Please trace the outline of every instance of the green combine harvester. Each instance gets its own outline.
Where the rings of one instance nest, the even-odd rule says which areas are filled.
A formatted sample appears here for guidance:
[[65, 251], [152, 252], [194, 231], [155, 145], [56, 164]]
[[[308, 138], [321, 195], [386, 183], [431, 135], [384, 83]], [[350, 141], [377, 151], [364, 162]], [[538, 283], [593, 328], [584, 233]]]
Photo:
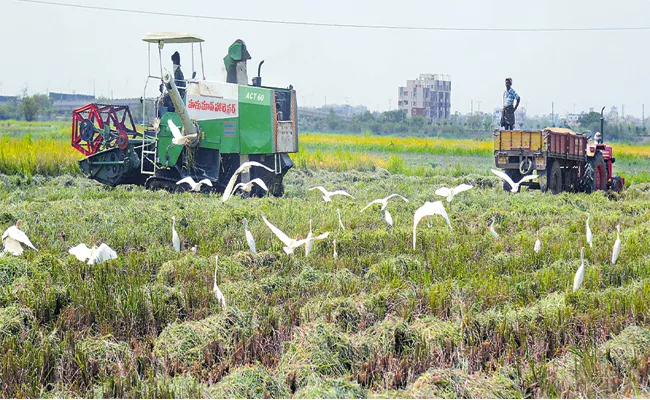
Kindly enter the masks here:
[[[196, 36], [177, 33], [147, 34], [143, 40], [149, 44], [149, 55], [153, 44], [157, 45], [160, 65], [160, 76], [152, 75], [151, 66], [142, 100], [143, 110], [143, 121], [154, 120], [137, 129], [128, 106], [120, 105], [89, 104], [74, 111], [72, 125], [72, 145], [85, 156], [78, 164], [87, 177], [107, 185], [136, 184], [152, 189], [164, 189], [172, 191], [189, 190], [189, 185], [175, 183], [189, 176], [195, 181], [208, 179], [213, 186], [202, 185], [202, 189], [222, 192], [236, 169], [246, 161], [257, 161], [273, 171], [258, 167], [251, 168], [249, 172], [240, 174], [238, 181], [245, 183], [256, 178], [262, 179], [273, 196], [283, 196], [283, 177], [293, 164], [288, 154], [298, 151], [296, 91], [291, 88], [265, 87], [261, 85], [260, 71], [263, 61], [259, 63], [258, 74], [249, 85], [246, 64], [250, 56], [243, 41], [237, 40], [229, 48], [224, 60], [228, 82], [206, 81], [203, 64], [202, 38]], [[162, 66], [162, 48], [170, 44], [190, 44], [192, 57], [192, 79], [179, 79], [175, 64], [171, 73]], [[194, 62], [194, 48], [197, 43], [200, 50], [202, 79], [195, 79]], [[160, 96], [147, 98], [147, 87], [152, 82], [160, 86]], [[251, 195], [262, 195], [266, 192], [255, 185]]]

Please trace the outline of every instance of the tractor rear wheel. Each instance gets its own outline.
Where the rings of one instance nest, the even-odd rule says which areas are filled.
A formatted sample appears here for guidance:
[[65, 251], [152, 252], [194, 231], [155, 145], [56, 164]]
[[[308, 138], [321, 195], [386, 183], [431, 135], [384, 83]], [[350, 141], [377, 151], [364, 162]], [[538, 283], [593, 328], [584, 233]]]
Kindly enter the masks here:
[[547, 177], [548, 185], [549, 188], [553, 194], [557, 194], [562, 192], [563, 188], [562, 183], [562, 171], [560, 163], [556, 159], [552, 163], [550, 170]]
[[594, 178], [592, 184], [592, 191], [601, 190], [606, 190], [608, 178], [604, 160], [602, 153], [598, 152], [591, 158], [590, 163], [592, 168], [594, 172]]
[[[517, 170], [505, 170], [505, 173], [511, 178], [514, 183], [519, 182], [522, 178], [522, 177], [521, 173]], [[510, 184], [504, 181], [503, 184], [503, 189], [506, 191], [511, 191], [511, 188], [512, 189]]]

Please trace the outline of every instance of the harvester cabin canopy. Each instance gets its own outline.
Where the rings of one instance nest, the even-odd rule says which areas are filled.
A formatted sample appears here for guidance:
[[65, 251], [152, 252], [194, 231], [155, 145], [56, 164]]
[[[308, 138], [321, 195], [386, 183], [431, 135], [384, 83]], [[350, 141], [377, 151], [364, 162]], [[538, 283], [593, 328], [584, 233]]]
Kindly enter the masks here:
[[[163, 73], [162, 49], [167, 44], [191, 44], [191, 58], [192, 62], [190, 76], [194, 74], [195, 70], [194, 49], [194, 44], [198, 42], [199, 46], [202, 76], [205, 81], [205, 75], [203, 59], [202, 46], [204, 39], [199, 36], [186, 33], [176, 32], [155, 32], [153, 33], [147, 33], [142, 40], [148, 43], [149, 78], [150, 77], [162, 79]], [[159, 56], [160, 72], [160, 77], [155, 77], [151, 75], [151, 44], [157, 44]]]

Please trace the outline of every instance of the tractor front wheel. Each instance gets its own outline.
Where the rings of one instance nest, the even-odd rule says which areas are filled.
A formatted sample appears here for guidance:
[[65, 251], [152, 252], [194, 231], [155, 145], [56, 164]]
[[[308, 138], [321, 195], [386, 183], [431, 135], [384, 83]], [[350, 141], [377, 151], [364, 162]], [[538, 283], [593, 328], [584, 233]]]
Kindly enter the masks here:
[[608, 179], [607, 172], [605, 165], [604, 159], [601, 153], [597, 152], [593, 158], [591, 158], [590, 163], [593, 170], [594, 178], [592, 184], [592, 191], [601, 190], [607, 190], [607, 183]]
[[623, 188], [623, 183], [622, 179], [618, 176], [616, 176], [612, 178], [612, 183], [611, 188], [616, 192], [621, 192]]

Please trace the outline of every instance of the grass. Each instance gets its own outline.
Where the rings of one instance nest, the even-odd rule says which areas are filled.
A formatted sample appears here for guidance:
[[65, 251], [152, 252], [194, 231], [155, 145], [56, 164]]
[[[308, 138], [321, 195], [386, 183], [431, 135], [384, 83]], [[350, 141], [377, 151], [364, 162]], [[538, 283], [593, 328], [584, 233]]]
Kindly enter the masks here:
[[[0, 397], [176, 397], [275, 398], [586, 397], [647, 397], [650, 366], [650, 257], [647, 253], [650, 181], [632, 180], [622, 194], [547, 194], [525, 190], [515, 196], [502, 191], [499, 179], [486, 175], [484, 156], [424, 155], [338, 148], [323, 144], [310, 151], [309, 144], [294, 158], [298, 167], [287, 174], [285, 198], [233, 199], [223, 205], [218, 195], [154, 192], [131, 186], [107, 188], [65, 169], [29, 173], [5, 171], [0, 177], [0, 226], [8, 227], [18, 219], [26, 220], [22, 227], [39, 251], [28, 250], [20, 257], [0, 257]], [[412, 214], [424, 201], [435, 200], [434, 189], [465, 182], [477, 187], [456, 197], [448, 210], [454, 230], [453, 234], [439, 217], [420, 223], [416, 251], [411, 250]], [[300, 251], [288, 257], [261, 219], [262, 214], [290, 235], [305, 235], [311, 218], [316, 234], [330, 230], [330, 239], [315, 244], [309, 258]], [[89, 267], [66, 253], [69, 248], [81, 242], [90, 243], [94, 236], [117, 250], [119, 259]], [[590, 212], [595, 247], [587, 248], [584, 286], [574, 294], [571, 289], [584, 241], [585, 212]], [[388, 230], [378, 209], [358, 212], [369, 200], [400, 192], [410, 203], [388, 203], [396, 226]], [[306, 188], [317, 185], [348, 190], [357, 200], [335, 198], [329, 205]], [[229, 305], [224, 312], [212, 294], [214, 255], [219, 253], [218, 283]], [[609, 262], [618, 220], [622, 223], [622, 253], [616, 266]], [[247, 217], [260, 254], [250, 255], [240, 220]], [[172, 251], [170, 216], [175, 215], [183, 252]], [[494, 216], [501, 238], [495, 239], [485, 230]], [[33, 147], [39, 138], [0, 138]], [[542, 252], [533, 253], [534, 231], [540, 230]], [[346, 230], [339, 230], [336, 209], [340, 209]], [[643, 159], [635, 166], [622, 161], [619, 167], [643, 169]], [[334, 260], [332, 238], [337, 241], [338, 258]], [[356, 151], [369, 159], [357, 162]], [[80, 155], [71, 153], [71, 167]], [[198, 255], [187, 250], [198, 244]]]

